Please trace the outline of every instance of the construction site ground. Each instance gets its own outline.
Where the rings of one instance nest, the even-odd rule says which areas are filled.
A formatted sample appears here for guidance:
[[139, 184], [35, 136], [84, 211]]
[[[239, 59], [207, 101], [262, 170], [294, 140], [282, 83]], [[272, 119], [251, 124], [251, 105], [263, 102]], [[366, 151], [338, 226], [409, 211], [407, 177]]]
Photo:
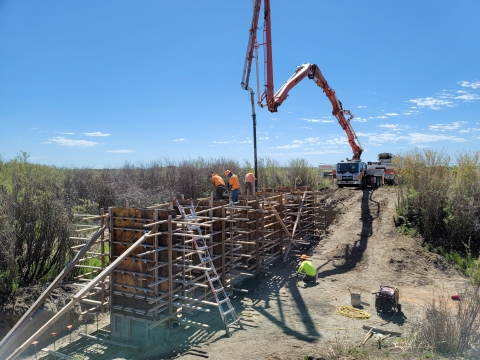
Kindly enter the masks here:
[[[337, 211], [336, 217], [317, 243], [299, 250], [309, 255], [318, 272], [318, 282], [314, 284], [296, 283], [296, 270], [298, 266], [298, 255], [289, 258], [288, 262], [277, 261], [263, 272], [237, 286], [249, 292], [234, 292], [231, 298], [233, 305], [242, 318], [244, 330], [233, 330], [228, 338], [219, 314], [215, 312], [196, 314], [192, 320], [210, 325], [209, 330], [180, 326], [171, 330], [169, 338], [145, 348], [132, 348], [116, 347], [80, 337], [81, 332], [99, 337], [108, 335], [109, 315], [100, 315], [98, 319], [93, 319], [86, 325], [77, 321], [74, 330], [55, 339], [55, 350], [65, 354], [77, 354], [85, 359], [177, 359], [188, 360], [209, 359], [302, 359], [307, 352], [328, 359], [344, 344], [347, 348], [358, 347], [358, 357], [385, 358], [409, 358], [409, 352], [391, 343], [381, 349], [377, 349], [377, 342], [371, 339], [363, 347], [358, 346], [367, 333], [361, 326], [366, 325], [407, 335], [412, 322], [423, 315], [424, 306], [434, 293], [447, 296], [458, 293], [464, 288], [466, 279], [437, 255], [425, 250], [417, 239], [402, 235], [394, 225], [396, 188], [385, 187], [374, 190], [344, 189], [329, 189], [325, 194], [329, 207]], [[381, 284], [400, 288], [402, 312], [395, 315], [376, 315], [373, 292], [378, 290]], [[351, 305], [351, 293], [360, 294], [362, 310], [371, 315], [370, 319], [355, 319], [336, 313], [337, 305]], [[14, 304], [3, 305], [3, 314], [34, 300], [34, 288], [23, 292], [27, 298], [17, 297]], [[54, 359], [39, 348], [53, 349], [53, 342], [42, 342], [37, 349], [37, 359]], [[68, 297], [63, 292], [75, 292], [68, 286], [53, 293], [58, 298]], [[34, 350], [33, 346], [24, 354], [24, 358], [34, 359]], [[8, 324], [0, 320], [0, 335], [4, 335]], [[353, 353], [345, 358], [355, 358]]]

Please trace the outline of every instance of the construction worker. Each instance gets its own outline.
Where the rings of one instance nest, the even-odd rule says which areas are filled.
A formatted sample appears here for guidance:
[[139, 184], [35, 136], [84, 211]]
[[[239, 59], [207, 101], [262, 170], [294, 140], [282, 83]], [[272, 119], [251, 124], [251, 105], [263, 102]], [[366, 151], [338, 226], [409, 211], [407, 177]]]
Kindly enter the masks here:
[[245, 179], [246, 195], [255, 195], [255, 186], [254, 181], [257, 180], [257, 179], [253, 173], [253, 171], [250, 171], [246, 174]]
[[304, 283], [305, 282], [316, 282], [317, 278], [317, 272], [313, 265], [308, 259], [307, 255], [303, 254], [300, 258], [301, 263], [297, 273], [301, 273], [304, 272], [305, 274], [303, 278]]
[[240, 193], [241, 189], [240, 188], [240, 184], [237, 175], [233, 174], [230, 170], [226, 170], [225, 172], [225, 176], [227, 176], [230, 190], [231, 191], [232, 201], [234, 203], [238, 202], [238, 197]]
[[215, 196], [217, 201], [223, 200], [222, 199], [222, 194], [225, 187], [225, 183], [221, 176], [215, 173], [213, 173], [212, 176], [212, 181], [215, 187]]

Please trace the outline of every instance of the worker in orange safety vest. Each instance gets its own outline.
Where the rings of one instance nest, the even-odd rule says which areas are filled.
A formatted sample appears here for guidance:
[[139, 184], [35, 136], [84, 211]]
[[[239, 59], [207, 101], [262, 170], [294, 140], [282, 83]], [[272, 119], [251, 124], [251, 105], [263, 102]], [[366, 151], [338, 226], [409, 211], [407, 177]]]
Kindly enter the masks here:
[[255, 186], [254, 181], [257, 180], [257, 179], [253, 173], [253, 171], [250, 171], [246, 174], [245, 179], [246, 195], [255, 195]]
[[238, 202], [238, 195], [239, 197], [241, 191], [240, 186], [239, 180], [237, 175], [233, 174], [230, 170], [226, 170], [225, 172], [225, 176], [227, 176], [230, 190], [231, 191], [232, 201], [234, 203]]
[[212, 176], [212, 183], [214, 184], [215, 188], [215, 196], [217, 201], [223, 200], [222, 199], [222, 194], [225, 187], [225, 183], [221, 176], [215, 173], [213, 173]]

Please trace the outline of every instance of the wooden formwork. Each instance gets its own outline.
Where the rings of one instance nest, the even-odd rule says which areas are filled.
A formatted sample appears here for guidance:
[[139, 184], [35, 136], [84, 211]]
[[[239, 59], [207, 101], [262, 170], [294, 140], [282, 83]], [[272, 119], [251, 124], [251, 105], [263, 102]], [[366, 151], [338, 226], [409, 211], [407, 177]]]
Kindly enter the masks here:
[[[144, 340], [155, 342], [167, 335], [166, 331], [173, 326], [173, 322], [206, 329], [208, 325], [197, 323], [189, 319], [191, 313], [198, 311], [210, 311], [210, 307], [218, 307], [207, 279], [204, 265], [200, 263], [199, 250], [194, 245], [195, 239], [201, 237], [205, 240], [214, 265], [224, 287], [230, 291], [239, 290], [234, 286], [246, 278], [254, 275], [266, 266], [283, 255], [290, 244], [305, 244], [327, 226], [325, 203], [319, 204], [317, 192], [309, 188], [264, 189], [253, 196], [241, 196], [237, 204], [202, 199], [193, 201], [201, 233], [191, 231], [172, 202], [143, 209], [127, 208], [110, 208], [108, 214], [83, 219], [100, 221], [100, 229], [89, 239], [85, 236], [74, 237], [81, 243], [71, 248], [80, 250], [79, 254], [65, 270], [65, 274], [75, 266], [84, 268], [91, 273], [76, 276], [78, 282], [86, 282], [85, 287], [56, 315], [19, 348], [14, 358], [27, 347], [28, 343], [39, 336], [78, 301], [93, 305], [98, 310], [105, 306], [105, 296], [109, 296], [112, 335], [129, 340], [138, 339], [137, 334], [144, 334]], [[101, 266], [86, 265], [82, 262], [92, 256], [101, 259]], [[87, 299], [96, 291], [100, 293], [101, 300]], [[110, 242], [109, 255], [105, 254], [104, 241]], [[87, 232], [88, 227], [79, 227], [79, 234]], [[109, 231], [108, 240], [103, 236], [108, 224]], [[188, 205], [189, 201], [179, 200], [180, 205]], [[45, 293], [45, 298], [50, 293], [50, 287]], [[100, 244], [98, 248], [89, 249], [96, 244]], [[157, 329], [165, 329], [161, 335]], [[91, 280], [86, 278], [90, 276], [96, 276]], [[110, 291], [105, 291], [107, 283]], [[98, 230], [92, 227], [90, 231]]]

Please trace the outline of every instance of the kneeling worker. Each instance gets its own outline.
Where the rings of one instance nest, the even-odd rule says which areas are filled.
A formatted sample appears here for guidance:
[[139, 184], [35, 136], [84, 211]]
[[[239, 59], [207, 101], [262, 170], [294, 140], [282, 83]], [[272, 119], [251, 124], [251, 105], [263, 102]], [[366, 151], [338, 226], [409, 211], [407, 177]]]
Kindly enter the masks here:
[[216, 200], [220, 201], [221, 199], [222, 201], [222, 194], [225, 187], [225, 183], [221, 177], [218, 174], [214, 173], [212, 175], [212, 181], [215, 187]]
[[317, 278], [316, 275], [316, 270], [312, 263], [309, 261], [307, 255], [303, 254], [300, 258], [301, 264], [299, 268], [298, 269], [298, 273], [305, 272], [303, 279], [304, 282], [316, 282]]

